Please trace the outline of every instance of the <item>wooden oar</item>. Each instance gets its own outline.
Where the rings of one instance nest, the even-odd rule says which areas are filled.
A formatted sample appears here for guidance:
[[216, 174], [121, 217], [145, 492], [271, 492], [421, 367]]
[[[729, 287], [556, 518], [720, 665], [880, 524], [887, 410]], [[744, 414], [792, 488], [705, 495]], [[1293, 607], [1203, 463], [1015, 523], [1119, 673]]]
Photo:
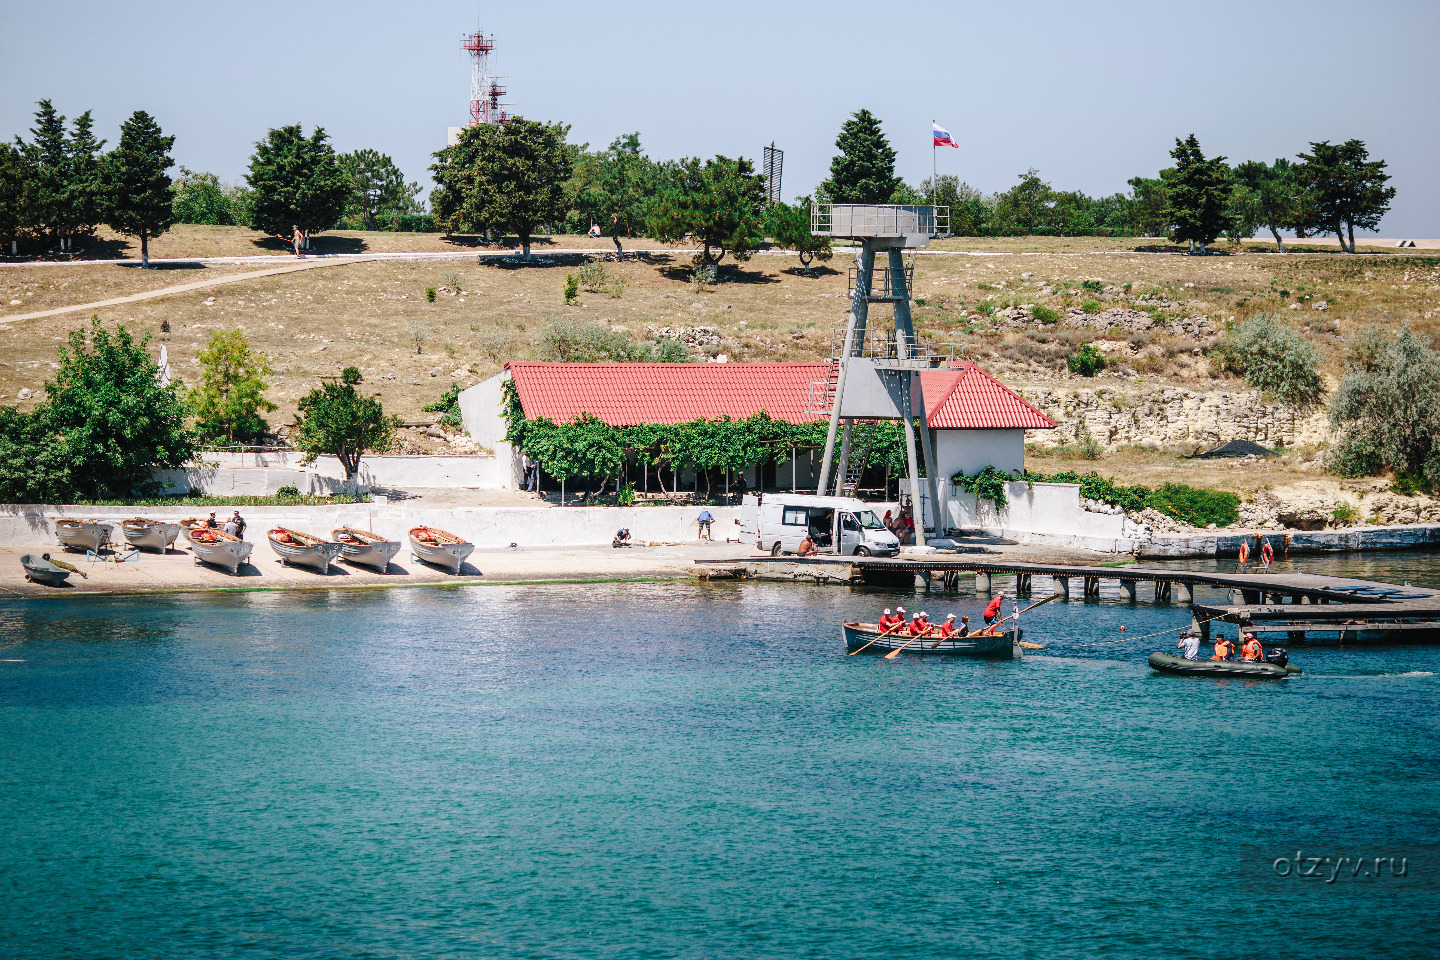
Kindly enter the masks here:
[[78, 574], [83, 578], [88, 579], [88, 574], [80, 570], [73, 565], [65, 561], [52, 558], [49, 562], [56, 566], [69, 571], [69, 572]]
[[913, 643], [929, 636], [929, 629], [924, 633], [913, 637], [900, 647], [886, 654], [884, 659], [892, 659], [895, 657], [907, 647]]
[[891, 635], [894, 631], [905, 625], [903, 622], [889, 628], [861, 647], [846, 655], [853, 655], [857, 654], [884, 637]]

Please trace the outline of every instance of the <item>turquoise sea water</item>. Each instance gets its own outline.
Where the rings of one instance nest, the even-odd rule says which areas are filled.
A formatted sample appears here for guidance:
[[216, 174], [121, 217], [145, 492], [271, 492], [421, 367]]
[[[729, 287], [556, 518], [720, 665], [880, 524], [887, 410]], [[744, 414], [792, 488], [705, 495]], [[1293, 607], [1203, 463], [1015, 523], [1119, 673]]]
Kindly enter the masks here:
[[[1440, 946], [1439, 648], [1296, 651], [1306, 675], [1283, 683], [1190, 680], [1153, 675], [1143, 658], [1176, 636], [1140, 637], [1189, 622], [1184, 608], [1054, 602], [1025, 615], [1026, 636], [1047, 648], [1019, 663], [844, 656], [836, 623], [890, 606], [976, 613], [975, 597], [779, 586], [666, 583], [26, 601], [0, 603], [0, 956], [9, 957], [1048, 957], [1435, 956]], [[1440, 580], [1435, 557], [1312, 561], [1309, 567], [1425, 584]], [[1385, 857], [1381, 877], [1330, 874], [1340, 857]], [[1331, 859], [1321, 878], [1278, 875], [1296, 856]]]

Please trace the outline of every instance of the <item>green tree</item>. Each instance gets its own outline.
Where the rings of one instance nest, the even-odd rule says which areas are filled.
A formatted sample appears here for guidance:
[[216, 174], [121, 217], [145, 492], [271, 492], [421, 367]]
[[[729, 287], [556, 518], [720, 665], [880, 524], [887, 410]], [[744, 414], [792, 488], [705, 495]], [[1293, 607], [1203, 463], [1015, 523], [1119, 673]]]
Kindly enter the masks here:
[[71, 245], [74, 234], [89, 234], [103, 218], [105, 195], [99, 181], [99, 153], [104, 144], [93, 136], [93, 123], [89, 110], [75, 119], [72, 135], [66, 135], [64, 117], [57, 112], [49, 100], [40, 100], [28, 144], [16, 137], [15, 144], [25, 159], [28, 186], [24, 208], [29, 230], [40, 236], [59, 241], [63, 250]]
[[363, 396], [355, 389], [362, 379], [355, 367], [346, 367], [339, 383], [328, 383], [311, 391], [299, 401], [294, 441], [296, 447], [305, 453], [311, 463], [319, 455], [334, 455], [343, 466], [348, 481], [353, 481], [363, 455], [371, 451], [383, 451], [392, 446], [399, 419], [385, 414], [377, 395]]
[[887, 204], [903, 182], [895, 176], [894, 165], [896, 154], [881, 129], [879, 120], [863, 107], [844, 122], [834, 145], [840, 152], [831, 161], [829, 178], [820, 185], [819, 193], [827, 202], [847, 204]]
[[201, 383], [188, 396], [190, 411], [197, 421], [197, 428], [204, 439], [212, 441], [223, 439], [230, 444], [252, 440], [268, 430], [268, 424], [260, 414], [277, 408], [264, 395], [267, 385], [264, 378], [274, 373], [268, 357], [263, 353], [252, 351], [242, 330], [218, 331], [212, 334], [207, 347], [196, 355], [202, 367]]
[[1354, 139], [1335, 145], [1326, 142], [1312, 142], [1311, 154], [1300, 154], [1302, 162], [1296, 172], [1297, 181], [1305, 191], [1306, 226], [1322, 234], [1334, 233], [1345, 251], [1355, 253], [1355, 228], [1376, 230], [1396, 193], [1395, 188], [1386, 186], [1390, 176], [1385, 172], [1386, 164], [1384, 160], [1370, 160], [1367, 148], [1362, 141]]
[[1323, 359], [1318, 349], [1300, 333], [1272, 317], [1261, 315], [1246, 321], [1217, 341], [1211, 353], [1224, 368], [1243, 377], [1249, 386], [1283, 403], [1302, 409], [1312, 408], [1324, 398], [1325, 386], [1318, 369]]
[[1175, 174], [1167, 184], [1165, 216], [1170, 226], [1170, 237], [1173, 242], [1188, 241], [1192, 255], [1205, 255], [1206, 247], [1226, 231], [1230, 223], [1231, 173], [1222, 156], [1206, 159], [1193, 133], [1183, 141], [1177, 138], [1175, 147], [1170, 154], [1176, 161]]
[[31, 187], [29, 166], [21, 151], [7, 143], [0, 143], [0, 243], [8, 244], [11, 256], [18, 255], [18, 241], [30, 225], [30, 216], [27, 206]]
[[1032, 168], [1019, 177], [1020, 182], [1009, 190], [997, 196], [992, 216], [992, 223], [996, 233], [1004, 235], [1035, 235], [1051, 224], [1054, 193], [1049, 183], [1043, 181], [1036, 170]]
[[11, 406], [0, 406], [0, 502], [12, 504], [47, 504], [68, 503], [76, 500], [72, 479], [77, 470], [83, 471], [84, 465], [67, 462], [42, 416], [36, 413], [24, 413]]
[[718, 263], [728, 251], [736, 260], [747, 261], [763, 240], [765, 197], [764, 176], [756, 174], [750, 160], [717, 156], [713, 160], [681, 159], [669, 169], [667, 185], [656, 200], [649, 219], [649, 234], [665, 243], [692, 235], [704, 246], [700, 262], [708, 267]]
[[420, 205], [417, 199], [421, 189], [418, 183], [406, 183], [404, 175], [389, 156], [372, 149], [362, 149], [339, 155], [338, 159], [341, 166], [351, 178], [353, 186], [346, 212], [346, 216], [357, 216], [362, 219], [366, 230], [375, 230], [377, 217], [391, 217], [420, 212]]
[[73, 249], [73, 237], [91, 235], [99, 223], [106, 221], [114, 198], [110, 193], [104, 178], [105, 157], [101, 153], [105, 142], [94, 137], [91, 113], [88, 109], [74, 120], [71, 134], [66, 141], [66, 165], [64, 202], [65, 220], [61, 229], [67, 240], [67, 246]]
[[316, 127], [307, 139], [300, 124], [270, 129], [265, 140], [257, 142], [250, 163], [247, 181], [253, 193], [250, 204], [250, 222], [255, 230], [288, 239], [296, 226], [301, 231], [307, 248], [312, 232], [329, 230], [343, 214], [353, 188], [351, 178], [341, 166], [323, 128]]
[[571, 185], [578, 228], [583, 231], [593, 223], [610, 233], [618, 254], [623, 255], [621, 236], [633, 236], [644, 224], [651, 198], [659, 189], [662, 175], [660, 167], [642, 153], [638, 131], [617, 138], [602, 152], [582, 152], [577, 159]]
[[570, 207], [566, 189], [573, 168], [575, 151], [565, 143], [567, 127], [515, 118], [498, 125], [478, 125], [464, 129], [458, 142], [436, 153], [432, 173], [438, 187], [431, 199], [435, 214], [448, 231], [466, 227], [474, 229], [503, 229], [517, 234], [526, 261], [530, 258], [532, 236], [544, 225], [562, 221]]
[[955, 175], [941, 175], [932, 182], [931, 178], [922, 181], [919, 190], [926, 198], [925, 202], [933, 202], [936, 206], [948, 207], [950, 216], [949, 231], [953, 236], [982, 236], [985, 230], [989, 214], [989, 207], [980, 191], [961, 181]]
[[765, 211], [767, 233], [776, 244], [796, 251], [803, 267], [808, 274], [811, 262], [818, 260], [822, 262], [829, 261], [833, 255], [830, 238], [826, 236], [815, 236], [811, 231], [811, 202], [809, 197], [801, 197], [794, 206], [779, 202], [768, 206]]
[[1131, 218], [1137, 236], [1159, 236], [1168, 233], [1168, 222], [1166, 217], [1168, 184], [1175, 172], [1172, 168], [1160, 172], [1159, 178], [1134, 177], [1127, 181], [1131, 189], [1132, 197]]
[[181, 165], [179, 177], [174, 180], [172, 203], [174, 222], [190, 224], [221, 225], [234, 225], [236, 221], [230, 196], [214, 173], [193, 171]]
[[169, 154], [176, 138], [163, 135], [159, 125], [144, 111], [137, 111], [122, 126], [120, 139], [115, 150], [106, 157], [104, 179], [110, 205], [107, 220], [111, 227], [122, 234], [138, 237], [141, 243], [142, 267], [148, 268], [148, 240], [165, 232], [174, 222], [172, 181], [166, 172], [175, 163]]
[[1419, 477], [1430, 488], [1440, 487], [1440, 355], [1406, 325], [1393, 338], [1373, 329], [1366, 334], [1373, 348], [1352, 354], [1345, 377], [1330, 404], [1329, 419], [1339, 438], [1332, 449], [1332, 465], [1338, 474], [1352, 476], [1374, 474], [1387, 469]]
[[1296, 177], [1296, 167], [1284, 158], [1278, 158], [1271, 166], [1262, 161], [1247, 161], [1234, 168], [1237, 185], [1238, 217], [1245, 222], [1239, 232], [1247, 236], [1253, 235], [1254, 227], [1263, 226], [1270, 230], [1281, 253], [1287, 252], [1279, 230], [1295, 228], [1302, 218], [1300, 198], [1301, 188]]
[[122, 325], [112, 334], [95, 317], [89, 330], [72, 330], [59, 353], [59, 371], [45, 386], [47, 398], [35, 412], [59, 449], [55, 455], [71, 467], [72, 489], [83, 498], [126, 496], [149, 487], [154, 468], [179, 468], [195, 456], [195, 438], [185, 427], [185, 404], [178, 381], [161, 385], [158, 368], [146, 351], [149, 334], [137, 342]]

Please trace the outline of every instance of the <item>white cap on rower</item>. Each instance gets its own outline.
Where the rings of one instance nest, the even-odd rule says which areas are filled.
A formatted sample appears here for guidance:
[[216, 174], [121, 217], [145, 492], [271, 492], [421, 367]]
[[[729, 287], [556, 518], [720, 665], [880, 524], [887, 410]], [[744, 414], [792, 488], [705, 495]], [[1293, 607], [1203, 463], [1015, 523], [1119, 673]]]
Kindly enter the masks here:
[[946, 620], [951, 620], [955, 619], [955, 614], [952, 613], [947, 616]]
[[890, 615], [891, 613], [891, 609], [889, 608], [885, 608], [884, 613], [886, 615]]
[[898, 613], [904, 613], [906, 612], [904, 608], [902, 607], [897, 607], [896, 609]]

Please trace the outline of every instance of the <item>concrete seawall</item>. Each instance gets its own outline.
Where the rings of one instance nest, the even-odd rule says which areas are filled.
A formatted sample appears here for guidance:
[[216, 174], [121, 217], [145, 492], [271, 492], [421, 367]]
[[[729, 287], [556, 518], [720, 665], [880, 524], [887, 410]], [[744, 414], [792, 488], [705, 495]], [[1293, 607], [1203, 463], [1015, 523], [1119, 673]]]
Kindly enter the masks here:
[[1328, 531], [1260, 531], [1248, 533], [1219, 533], [1192, 537], [1156, 536], [1153, 540], [1138, 542], [1135, 555], [1146, 558], [1235, 557], [1242, 543], [1248, 543], [1253, 557], [1257, 558], [1260, 537], [1268, 537], [1279, 558], [1286, 555], [1357, 551], [1387, 551], [1434, 548], [1440, 547], [1440, 524], [1356, 528]]

